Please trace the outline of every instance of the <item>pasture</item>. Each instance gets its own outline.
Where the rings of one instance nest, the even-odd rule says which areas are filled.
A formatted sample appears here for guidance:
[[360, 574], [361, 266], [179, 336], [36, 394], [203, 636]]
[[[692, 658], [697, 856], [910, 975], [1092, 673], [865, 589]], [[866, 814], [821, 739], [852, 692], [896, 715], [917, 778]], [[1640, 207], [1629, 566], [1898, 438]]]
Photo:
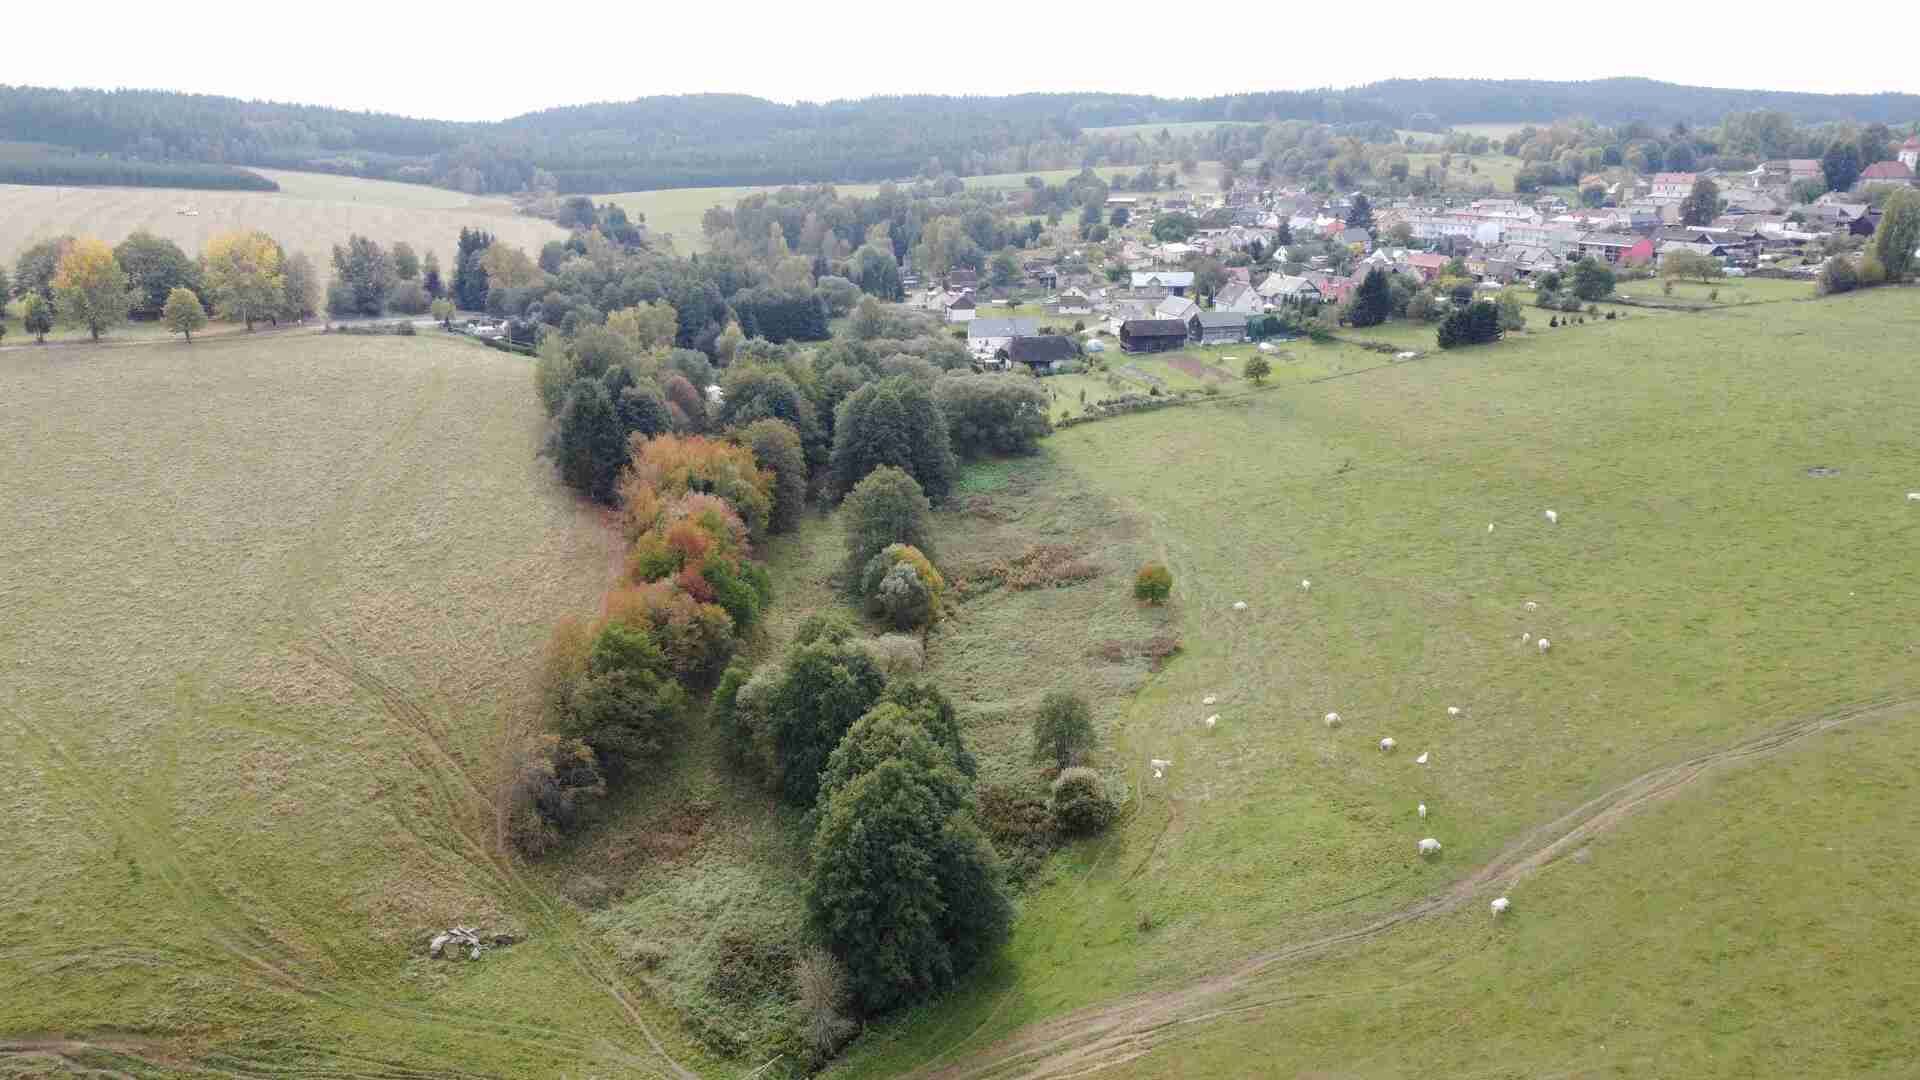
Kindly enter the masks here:
[[358, 232], [386, 246], [406, 240], [423, 256], [430, 250], [439, 254], [444, 274], [450, 275], [460, 228], [480, 227], [534, 255], [547, 240], [565, 238], [565, 233], [550, 222], [516, 213], [510, 201], [424, 186], [319, 174], [258, 170], [282, 185], [279, 192], [189, 191], [166, 189], [0, 185], [0, 257], [8, 264], [31, 243], [63, 235], [92, 235], [115, 245], [136, 230], [145, 229], [179, 244], [190, 256], [198, 254], [213, 235], [238, 229], [259, 229], [276, 238], [289, 253], [307, 253], [323, 278], [331, 276], [331, 247]]
[[[1515, 177], [1524, 164], [1521, 159], [1496, 152], [1482, 155], [1451, 154], [1451, 166], [1444, 174], [1444, 185], [1451, 189], [1471, 189], [1481, 184], [1490, 185], [1492, 192], [1513, 193]], [[1412, 174], [1419, 176], [1428, 165], [1433, 166], [1438, 174], [1443, 154], [1438, 151], [1407, 153]]]
[[[1906, 1074], [1918, 1044], [1905, 898], [1920, 884], [1920, 867], [1899, 827], [1920, 804], [1905, 777], [1920, 760], [1907, 737], [1920, 713], [1914, 550], [1920, 550], [1920, 444], [1920, 378], [1903, 343], [1920, 331], [1920, 291], [1886, 288], [1818, 302], [1749, 304], [1697, 315], [1635, 316], [1062, 431], [1026, 469], [1121, 510], [1125, 548], [1163, 556], [1176, 574], [1172, 614], [1185, 651], [1110, 717], [1100, 767], [1136, 796], [1123, 828], [1056, 859], [1052, 881], [1026, 898], [1012, 943], [973, 988], [869, 1034], [837, 1075], [1067, 1075], [1106, 1065], [1133, 1076], [1245, 1075], [1249, 1060], [1278, 1075]], [[972, 671], [1044, 652], [1071, 669], [1088, 635], [1069, 619], [1038, 615], [963, 654]], [[1516, 907], [1495, 923], [1486, 904], [1505, 893]], [[1143, 766], [1150, 756], [1175, 762], [1159, 783]], [[1444, 842], [1436, 858], [1414, 852], [1423, 836]], [[1552, 638], [1543, 655], [1522, 634]]]
[[[709, 1065], [585, 929], [579, 916], [497, 852], [491, 791], [501, 730], [526, 712], [532, 671], [555, 619], [593, 610], [618, 558], [618, 539], [562, 489], [537, 451], [543, 427], [525, 361], [451, 337], [384, 338], [304, 335], [98, 349], [12, 350], [0, 355], [0, 441], [12, 465], [0, 502], [10, 530], [0, 573], [0, 797], [0, 926], [1, 1073], [116, 1075], [653, 1075]], [[426, 959], [428, 937], [456, 923], [524, 939], [477, 962]]]

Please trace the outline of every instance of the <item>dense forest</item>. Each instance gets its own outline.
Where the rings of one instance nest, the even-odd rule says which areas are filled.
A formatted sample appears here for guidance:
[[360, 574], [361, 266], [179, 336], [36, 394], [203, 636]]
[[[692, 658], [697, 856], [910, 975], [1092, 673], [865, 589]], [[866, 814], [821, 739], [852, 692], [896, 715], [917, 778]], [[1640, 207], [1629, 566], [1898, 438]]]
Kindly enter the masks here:
[[154, 187], [218, 190], [278, 191], [278, 184], [259, 174], [239, 167], [182, 161], [154, 161], [85, 154], [38, 144], [0, 143], [0, 183], [39, 185]]
[[545, 110], [496, 123], [461, 123], [158, 91], [72, 91], [0, 86], [0, 140], [50, 144], [96, 158], [146, 165], [189, 163], [281, 167], [434, 184], [476, 193], [536, 190], [587, 193], [693, 186], [851, 181], [1074, 168], [1091, 163], [1130, 165], [1169, 160], [1167, 146], [1098, 130], [1109, 126], [1215, 120], [1306, 122], [1358, 135], [1397, 127], [1430, 130], [1479, 121], [1543, 121], [1577, 116], [1601, 124], [1700, 125], [1742, 112], [1764, 111], [1792, 122], [1904, 123], [1920, 118], [1920, 95], [1832, 95], [1687, 87], [1641, 79], [1558, 82], [1430, 79], [1395, 80], [1344, 90], [1296, 91], [1181, 99], [1109, 94], [1033, 94], [998, 97], [903, 96], [785, 105], [741, 95], [661, 97]]

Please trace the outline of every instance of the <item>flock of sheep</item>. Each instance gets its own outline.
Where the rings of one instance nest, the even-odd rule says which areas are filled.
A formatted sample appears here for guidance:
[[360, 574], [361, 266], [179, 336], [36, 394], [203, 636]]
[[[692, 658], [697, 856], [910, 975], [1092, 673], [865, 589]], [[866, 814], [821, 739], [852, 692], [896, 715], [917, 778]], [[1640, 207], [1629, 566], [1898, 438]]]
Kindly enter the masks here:
[[[1416, 849], [1420, 856], [1437, 856], [1442, 850], [1442, 843], [1435, 837], [1424, 837], [1417, 842]], [[1537, 639], [1528, 631], [1522, 633], [1521, 644], [1534, 643], [1539, 653], [1546, 654], [1552, 647], [1549, 639], [1543, 636]], [[1509, 910], [1511, 903], [1507, 896], [1494, 898], [1490, 905], [1493, 915], [1498, 916]], [[1151, 763], [1156, 779], [1162, 778], [1172, 762], [1154, 758]], [[1330, 711], [1324, 715], [1324, 725], [1330, 729], [1338, 728], [1343, 720], [1337, 711]], [[1382, 753], [1392, 753], [1399, 745], [1391, 736], [1379, 739], [1378, 747]], [[1558, 525], [1558, 511], [1549, 508], [1543, 511], [1543, 516], [1549, 525]], [[1217, 712], [1205, 717], [1204, 724], [1208, 730], [1214, 730], [1221, 718]], [[1430, 762], [1430, 751], [1424, 751], [1415, 758], [1415, 764], [1424, 766]], [[1422, 802], [1416, 806], [1417, 817], [1426, 819], [1430, 809]], [[1445, 713], [1452, 718], [1460, 717], [1463, 710], [1458, 706], [1448, 706]], [[1311, 592], [1312, 580], [1303, 578], [1298, 582], [1301, 592]], [[1538, 603], [1529, 599], [1522, 607], [1530, 614], [1538, 610]], [[1246, 601], [1235, 601], [1231, 607], [1236, 611], [1246, 611], [1249, 606]], [[1206, 695], [1201, 702], [1206, 706], [1214, 706], [1218, 700], [1216, 695]], [[1910, 493], [1909, 500], [1920, 501], [1920, 493]], [[1495, 532], [1495, 524], [1490, 522], [1487, 527], [1487, 533]]]

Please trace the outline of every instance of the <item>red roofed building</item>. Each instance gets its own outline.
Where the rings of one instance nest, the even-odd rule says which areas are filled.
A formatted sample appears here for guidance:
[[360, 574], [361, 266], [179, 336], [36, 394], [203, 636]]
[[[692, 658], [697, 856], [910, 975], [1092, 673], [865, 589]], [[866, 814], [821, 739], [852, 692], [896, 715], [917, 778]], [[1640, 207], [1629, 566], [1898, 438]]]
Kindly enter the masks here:
[[1407, 264], [1420, 274], [1423, 281], [1430, 282], [1436, 279], [1449, 261], [1446, 256], [1428, 253], [1417, 253], [1407, 256]]
[[1875, 183], [1900, 183], [1911, 184], [1915, 178], [1915, 169], [1901, 161], [1883, 161], [1868, 166], [1861, 172], [1858, 183], [1864, 185]]

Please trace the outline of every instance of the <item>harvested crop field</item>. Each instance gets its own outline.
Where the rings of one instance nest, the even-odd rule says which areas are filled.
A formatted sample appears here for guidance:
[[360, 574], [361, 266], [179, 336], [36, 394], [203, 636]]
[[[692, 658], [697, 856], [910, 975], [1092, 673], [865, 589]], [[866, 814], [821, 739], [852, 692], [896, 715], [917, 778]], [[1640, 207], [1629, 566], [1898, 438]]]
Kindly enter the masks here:
[[[111, 1075], [671, 1075], [670, 1058], [692, 1062], [647, 999], [581, 931], [577, 917], [496, 853], [490, 795], [499, 730], [519, 709], [552, 621], [596, 604], [618, 545], [535, 458], [542, 425], [525, 361], [454, 339], [304, 336], [104, 349], [14, 350], [0, 355], [0, 443], [13, 465], [0, 504], [10, 528], [0, 575], [0, 759], [8, 763], [0, 837], [0, 1032], [25, 1037], [0, 1066], [112, 1069]], [[476, 962], [427, 959], [429, 936], [457, 923], [520, 939]]]

